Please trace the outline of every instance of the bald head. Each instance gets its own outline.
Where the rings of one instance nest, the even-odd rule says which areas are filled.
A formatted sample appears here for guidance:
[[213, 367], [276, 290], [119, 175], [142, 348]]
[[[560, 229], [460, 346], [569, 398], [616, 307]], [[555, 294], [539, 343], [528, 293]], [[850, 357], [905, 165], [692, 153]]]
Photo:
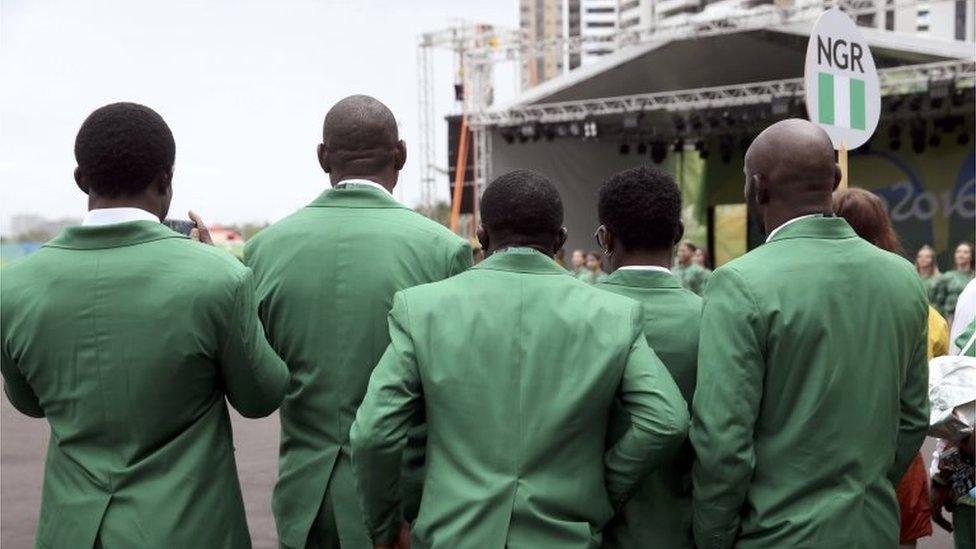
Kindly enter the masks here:
[[745, 156], [746, 200], [765, 217], [768, 231], [776, 227], [780, 217], [790, 218], [811, 213], [829, 213], [831, 209], [831, 194], [840, 179], [840, 173], [834, 157], [834, 150], [828, 134], [817, 125], [802, 119], [788, 119], [776, 123], [767, 128], [752, 142]]
[[775, 123], [759, 134], [747, 151], [745, 158], [747, 173], [761, 173], [775, 185], [788, 185], [801, 182], [818, 182], [827, 187], [826, 193], [831, 192], [836, 165], [834, 158], [834, 150], [829, 137], [823, 129], [807, 120], [799, 119], [789, 119]]
[[319, 149], [320, 162], [324, 170], [329, 173], [334, 185], [345, 179], [361, 178], [375, 181], [392, 189], [398, 172], [405, 162], [406, 154], [404, 143], [399, 140], [397, 123], [393, 114], [386, 105], [372, 97], [364, 95], [354, 95], [342, 99], [332, 107], [326, 115], [323, 127], [323, 142]]

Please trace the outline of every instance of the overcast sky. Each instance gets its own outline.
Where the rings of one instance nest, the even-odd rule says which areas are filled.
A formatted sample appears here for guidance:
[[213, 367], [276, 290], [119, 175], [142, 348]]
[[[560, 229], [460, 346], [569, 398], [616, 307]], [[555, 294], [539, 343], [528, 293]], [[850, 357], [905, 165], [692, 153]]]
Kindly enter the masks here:
[[[183, 217], [187, 207], [197, 209], [208, 222], [274, 221], [310, 201], [328, 184], [314, 157], [324, 115], [333, 102], [353, 93], [370, 94], [385, 102], [397, 116], [402, 137], [408, 142], [408, 163], [401, 175], [401, 199], [412, 206], [420, 199], [416, 49], [418, 34], [447, 26], [453, 17], [513, 27], [517, 17], [514, 0], [366, 0], [186, 1], [0, 0], [0, 216], [6, 228], [11, 214], [36, 213], [52, 218], [83, 215], [86, 201], [72, 180], [74, 137], [82, 121], [96, 107], [119, 100], [143, 103], [160, 112], [173, 130], [177, 145], [172, 217]], [[448, 53], [436, 57], [438, 117], [453, 111], [453, 60]], [[499, 68], [504, 89], [497, 90], [496, 97], [512, 96], [512, 67]], [[438, 163], [447, 164], [442, 122], [438, 121]], [[441, 197], [447, 198], [446, 183], [437, 185]]]

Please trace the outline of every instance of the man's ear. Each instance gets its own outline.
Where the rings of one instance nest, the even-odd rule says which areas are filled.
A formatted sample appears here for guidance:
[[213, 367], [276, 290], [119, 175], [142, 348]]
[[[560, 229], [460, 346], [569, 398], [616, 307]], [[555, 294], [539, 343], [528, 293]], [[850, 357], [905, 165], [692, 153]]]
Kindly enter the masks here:
[[761, 174], [757, 173], [752, 176], [752, 186], [755, 197], [756, 205], [762, 205], [769, 203], [769, 190], [765, 179]]
[[685, 228], [683, 221], [679, 220], [675, 231], [675, 235], [673, 243], [674, 246], [677, 246], [684, 236]]
[[399, 140], [396, 146], [394, 155], [394, 166], [397, 171], [401, 170], [405, 164], [407, 159], [407, 152], [406, 145], [404, 140]]
[[81, 191], [87, 195], [89, 194], [90, 188], [83, 175], [80, 167], [76, 167], [74, 171], [74, 177], [76, 184]]
[[172, 184], [173, 172], [172, 167], [159, 173], [152, 183], [153, 187], [157, 194], [164, 195], [168, 193]]
[[317, 147], [317, 156], [320, 166], [326, 174], [331, 172], [330, 164], [329, 151], [324, 145], [320, 143]]
[[832, 191], [838, 189], [839, 185], [842, 178], [842, 173], [839, 165], [835, 164], [834, 167], [834, 181]]
[[554, 254], [563, 247], [568, 237], [568, 232], [565, 227], [561, 227], [555, 238], [554, 243], [554, 247], [552, 251]]
[[487, 232], [483, 226], [479, 224], [476, 233], [477, 238], [485, 255], [487, 256], [489, 248], [490, 243], [489, 236]]

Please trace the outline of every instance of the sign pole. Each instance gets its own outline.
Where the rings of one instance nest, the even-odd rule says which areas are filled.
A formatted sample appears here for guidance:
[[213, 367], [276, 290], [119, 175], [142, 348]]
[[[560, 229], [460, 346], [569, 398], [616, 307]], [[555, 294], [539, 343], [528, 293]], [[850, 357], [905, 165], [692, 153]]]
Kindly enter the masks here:
[[841, 172], [841, 178], [838, 189], [848, 189], [848, 152], [846, 144], [846, 141], [842, 141], [841, 147], [838, 152], [838, 162]]

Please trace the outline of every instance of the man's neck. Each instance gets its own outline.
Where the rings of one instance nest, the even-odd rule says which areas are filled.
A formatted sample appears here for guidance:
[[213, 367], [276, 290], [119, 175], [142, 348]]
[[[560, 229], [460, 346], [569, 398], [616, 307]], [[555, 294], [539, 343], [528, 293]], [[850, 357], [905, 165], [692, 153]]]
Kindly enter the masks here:
[[671, 262], [671, 254], [670, 250], [662, 250], [658, 251], [626, 252], [617, 257], [615, 264], [615, 269], [633, 266], [656, 266], [664, 268], [670, 268]]
[[129, 197], [125, 198], [108, 198], [89, 195], [88, 206], [89, 211], [98, 209], [121, 208], [134, 208], [143, 210], [157, 217], [162, 218], [152, 205], [147, 203], [147, 201], [136, 198]]
[[803, 207], [781, 212], [771, 212], [767, 214], [764, 223], [764, 228], [767, 235], [784, 224], [793, 219], [809, 215], [832, 215], [830, 208], [825, 208], [822, 206], [811, 206], [809, 207]]
[[487, 251], [489, 255], [510, 248], [531, 248], [551, 258], [554, 254], [551, 250], [547, 250], [544, 246], [537, 244], [517, 242], [504, 242], [497, 244], [492, 243]]
[[334, 177], [330, 177], [330, 182], [334, 188], [344, 182], [355, 180], [369, 181], [377, 184], [385, 188], [388, 192], [392, 193], [396, 184], [397, 183], [384, 176], [374, 175], [339, 175]]

